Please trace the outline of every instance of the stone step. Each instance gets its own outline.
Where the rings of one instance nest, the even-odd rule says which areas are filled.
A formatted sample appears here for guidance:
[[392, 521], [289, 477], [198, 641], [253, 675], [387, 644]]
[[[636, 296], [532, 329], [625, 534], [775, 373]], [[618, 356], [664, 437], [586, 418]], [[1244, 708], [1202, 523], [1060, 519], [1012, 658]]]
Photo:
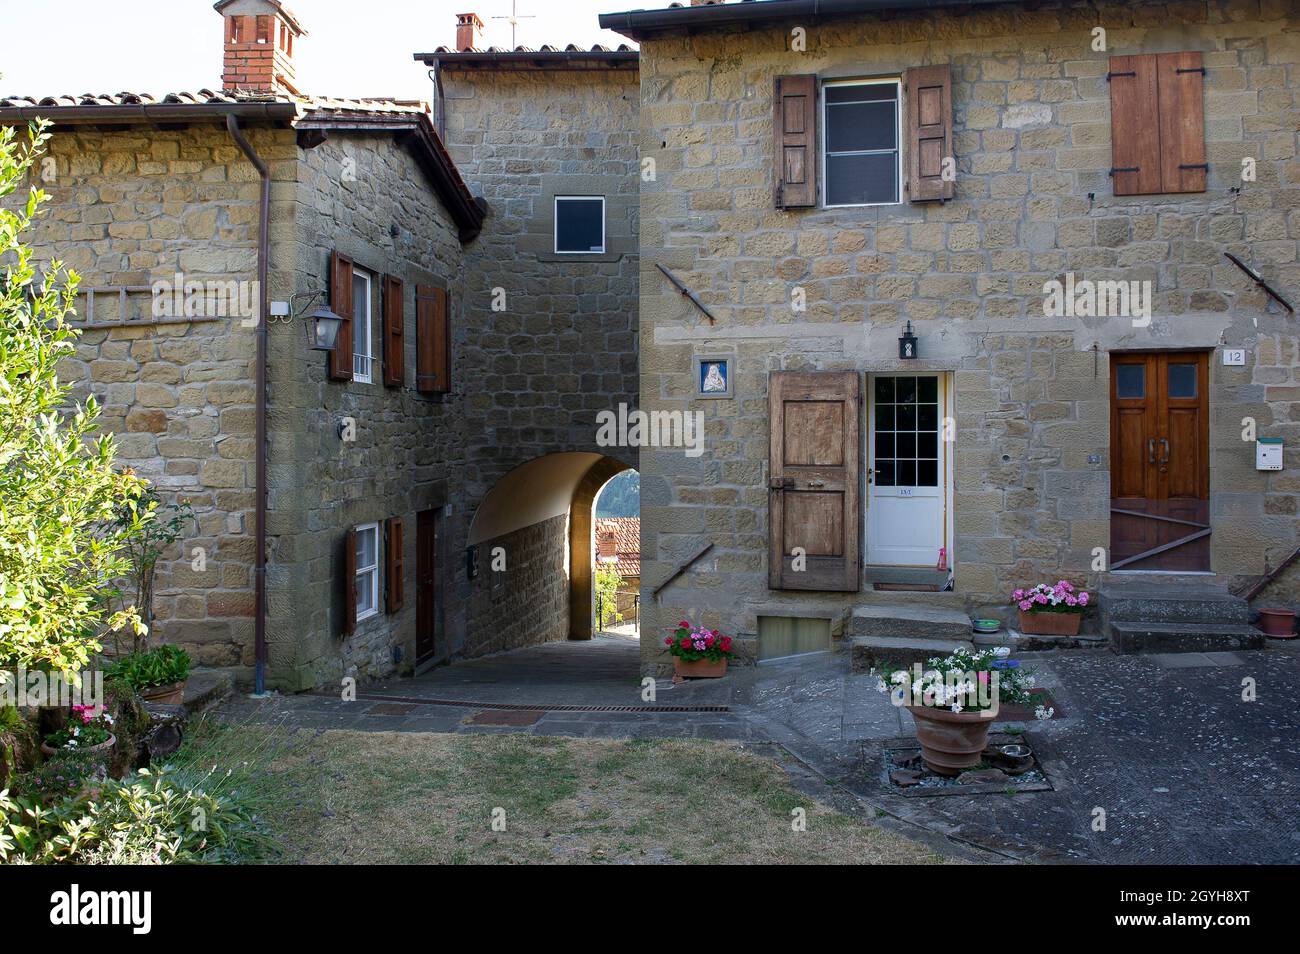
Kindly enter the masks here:
[[1229, 623], [1156, 622], [1113, 621], [1110, 626], [1111, 647], [1118, 653], [1127, 654], [1227, 651], [1261, 649], [1265, 648], [1265, 638], [1262, 632], [1249, 625]]
[[[969, 640], [971, 635], [971, 619], [964, 611], [941, 604], [905, 601], [886, 603], [869, 603], [856, 607], [852, 613], [850, 636], [872, 636]], [[909, 594], [919, 596], [934, 596], [940, 594]], [[902, 594], [890, 593], [891, 598]]]
[[873, 669], [884, 670], [906, 669], [918, 662], [925, 664], [930, 658], [947, 656], [958, 648], [973, 649], [972, 643], [967, 640], [917, 637], [855, 636], [850, 640], [851, 670], [856, 673], [865, 673]]
[[1099, 596], [1103, 619], [1110, 623], [1120, 622], [1245, 624], [1250, 621], [1249, 606], [1245, 600], [1230, 593], [1225, 587], [1212, 584], [1165, 583], [1122, 583], [1103, 586]]
[[1105, 649], [1109, 647], [1109, 640], [1103, 636], [1081, 632], [1078, 636], [1052, 636], [1022, 633], [1018, 630], [1002, 628], [999, 632], [992, 634], [973, 633], [973, 643], [978, 648], [992, 648], [1004, 646], [1010, 648], [1014, 653], [1060, 649]]
[[864, 566], [862, 573], [862, 578], [869, 588], [872, 583], [905, 584], [920, 584], [931, 585], [941, 588], [947, 583], [950, 571], [910, 567], [876, 566]]
[[967, 604], [967, 598], [965, 594], [953, 592], [915, 591], [876, 591], [866, 584], [866, 588], [854, 597], [860, 606], [880, 606], [933, 607], [964, 611]]
[[192, 670], [184, 691], [181, 704], [187, 714], [193, 714], [203, 710], [228, 696], [234, 691], [235, 683], [234, 675], [231, 671], [222, 669], [201, 669]]

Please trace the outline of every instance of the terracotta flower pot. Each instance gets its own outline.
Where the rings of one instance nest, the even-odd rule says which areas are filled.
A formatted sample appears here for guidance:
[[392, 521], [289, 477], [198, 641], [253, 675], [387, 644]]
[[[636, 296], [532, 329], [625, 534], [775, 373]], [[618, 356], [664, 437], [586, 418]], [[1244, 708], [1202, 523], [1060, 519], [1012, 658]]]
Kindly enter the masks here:
[[41, 750], [46, 756], [53, 756], [62, 752], [92, 753], [95, 752], [106, 752], [114, 746], [116, 742], [116, 737], [110, 733], [110, 737], [105, 741], [91, 747], [69, 749], [65, 748], [55, 748], [42, 741]]
[[1278, 608], [1260, 608], [1259, 613], [1259, 627], [1266, 635], [1276, 638], [1296, 638], [1295, 628], [1296, 612]]
[[711, 661], [706, 659], [686, 661], [679, 657], [674, 657], [675, 674], [684, 678], [715, 678], [724, 676], [727, 668], [727, 659], [723, 658], [716, 661]]
[[188, 680], [160, 686], [155, 686], [143, 688], [138, 691], [141, 698], [147, 702], [175, 705], [180, 705], [183, 699], [184, 690]]
[[988, 733], [993, 720], [977, 712], [954, 713], [949, 709], [924, 706], [907, 706], [914, 718], [917, 736], [925, 763], [936, 773], [946, 776], [955, 776], [979, 763], [987, 743]]
[[1026, 634], [1045, 635], [1078, 636], [1083, 612], [1044, 612], [1019, 610], [1021, 632]]

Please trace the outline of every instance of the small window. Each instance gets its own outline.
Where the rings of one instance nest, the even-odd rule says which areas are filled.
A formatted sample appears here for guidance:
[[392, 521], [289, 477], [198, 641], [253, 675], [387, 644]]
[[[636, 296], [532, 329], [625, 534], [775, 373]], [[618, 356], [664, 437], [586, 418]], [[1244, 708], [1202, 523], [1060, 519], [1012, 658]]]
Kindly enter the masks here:
[[356, 596], [357, 618], [359, 620], [378, 614], [379, 578], [378, 560], [379, 548], [379, 527], [376, 522], [356, 527]]
[[1116, 393], [1118, 398], [1133, 399], [1140, 399], [1145, 397], [1145, 364], [1121, 364], [1116, 366]]
[[371, 290], [371, 280], [369, 274], [359, 270], [354, 270], [353, 284], [354, 314], [353, 322], [354, 330], [353, 339], [354, 357], [353, 380], [362, 383], [372, 383]]
[[1197, 394], [1197, 365], [1185, 363], [1179, 364], [1171, 362], [1168, 366], [1168, 397], [1173, 398], [1195, 398]]
[[882, 80], [829, 83], [823, 85], [823, 125], [824, 205], [828, 207], [897, 204], [901, 193], [899, 80]]
[[605, 199], [601, 196], [557, 196], [555, 200], [555, 252], [569, 254], [593, 254], [605, 252]]

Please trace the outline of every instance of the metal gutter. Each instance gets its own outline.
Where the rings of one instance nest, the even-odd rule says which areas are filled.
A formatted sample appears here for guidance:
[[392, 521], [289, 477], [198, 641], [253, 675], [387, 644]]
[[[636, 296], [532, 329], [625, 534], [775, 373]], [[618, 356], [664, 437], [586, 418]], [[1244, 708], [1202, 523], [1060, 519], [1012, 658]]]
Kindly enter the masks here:
[[268, 102], [262, 103], [142, 104], [124, 104], [85, 106], [63, 106], [59, 105], [11, 107], [0, 107], [0, 125], [20, 121], [25, 122], [40, 118], [48, 119], [58, 124], [122, 124], [218, 121], [230, 116], [245, 120], [290, 121], [297, 115], [298, 105], [291, 103]]
[[267, 335], [270, 297], [269, 286], [269, 239], [270, 171], [268, 166], [244, 135], [234, 114], [226, 114], [227, 131], [260, 175], [260, 186], [258, 250], [259, 313], [256, 331], [255, 402], [255, 485], [256, 489], [255, 524], [255, 694], [264, 694], [267, 662], [266, 623], [267, 600], [266, 594], [267, 454]]
[[647, 35], [675, 31], [690, 31], [736, 25], [765, 23], [795, 18], [807, 19], [889, 11], [921, 11], [940, 8], [985, 6], [1009, 2], [1009, 0], [746, 0], [746, 2], [676, 7], [605, 14], [599, 16], [600, 28], [616, 31], [636, 41]]

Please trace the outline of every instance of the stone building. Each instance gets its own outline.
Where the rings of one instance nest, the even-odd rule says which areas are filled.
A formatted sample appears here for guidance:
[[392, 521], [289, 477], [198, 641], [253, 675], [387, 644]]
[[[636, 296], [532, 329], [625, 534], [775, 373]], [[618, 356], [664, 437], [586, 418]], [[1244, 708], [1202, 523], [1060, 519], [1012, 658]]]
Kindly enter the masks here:
[[474, 654], [554, 639], [591, 638], [593, 503], [602, 485], [620, 471], [637, 465], [637, 448], [598, 443], [598, 414], [638, 404], [638, 83], [637, 53], [628, 47], [482, 48], [479, 38], [482, 21], [473, 13], [459, 15], [456, 44], [415, 56], [431, 70], [438, 127], [456, 164], [491, 208], [479, 239], [465, 250], [464, 320], [470, 337], [465, 350], [467, 505], [474, 516], [468, 539], [477, 579], [465, 649]]
[[[81, 274], [78, 354], [62, 368], [79, 398], [94, 392], [119, 443], [119, 460], [147, 476], [167, 497], [191, 502], [197, 522], [158, 563], [155, 636], [187, 647], [200, 665], [233, 670], [240, 680], [291, 689], [390, 675], [469, 655], [557, 638], [590, 636], [590, 546], [576, 548], [577, 583], [567, 548], [570, 521], [590, 538], [590, 500], [608, 476], [636, 461], [608, 457], [595, 446], [595, 410], [636, 398], [635, 142], [633, 94], [622, 125], [578, 142], [557, 135], [537, 174], [549, 189], [582, 149], [602, 149], [611, 212], [606, 253], [560, 262], [534, 244], [523, 267], [526, 193], [509, 196], [501, 128], [483, 130], [471, 116], [451, 124], [484, 142], [468, 165], [483, 184], [472, 193], [424, 104], [386, 99], [346, 100], [305, 95], [295, 87], [294, 48], [306, 30], [277, 0], [222, 0], [224, 71], [221, 92], [0, 99], [0, 123], [24, 125], [39, 116], [56, 124], [37, 182], [52, 196], [33, 239], [40, 260], [60, 260]], [[326, 305], [342, 319], [337, 344], [327, 352], [312, 349], [313, 316]], [[509, 309], [490, 311], [490, 291], [500, 284], [512, 298]], [[477, 541], [502, 549], [506, 570], [495, 570]], [[580, 109], [551, 103], [556, 127]], [[490, 489], [503, 487], [498, 504], [475, 516]], [[509, 176], [519, 176], [522, 152], [510, 159]]]
[[[642, 450], [643, 660], [648, 671], [663, 671], [662, 631], [681, 617], [737, 634], [751, 659], [828, 649], [837, 635], [969, 636], [971, 613], [1014, 621], [1010, 590], [1063, 577], [1105, 591], [1151, 583], [1192, 600], [1180, 627], [1169, 622], [1170, 604], [1115, 624], [1177, 648], [1252, 645], [1242, 603], [1226, 593], [1267, 575], [1296, 550], [1300, 371], [1294, 304], [1300, 284], [1300, 158], [1300, 17], [1285, 0], [1147, 3], [821, 2], [773, 0], [611, 13], [599, 21], [640, 43], [640, 149], [657, 173], [641, 183], [641, 408], [702, 413], [708, 446], [699, 458], [668, 449]], [[1268, 598], [1295, 603], [1294, 575], [1274, 581]], [[658, 267], [668, 269], [712, 315], [685, 298]], [[648, 590], [688, 566], [654, 601]]]

